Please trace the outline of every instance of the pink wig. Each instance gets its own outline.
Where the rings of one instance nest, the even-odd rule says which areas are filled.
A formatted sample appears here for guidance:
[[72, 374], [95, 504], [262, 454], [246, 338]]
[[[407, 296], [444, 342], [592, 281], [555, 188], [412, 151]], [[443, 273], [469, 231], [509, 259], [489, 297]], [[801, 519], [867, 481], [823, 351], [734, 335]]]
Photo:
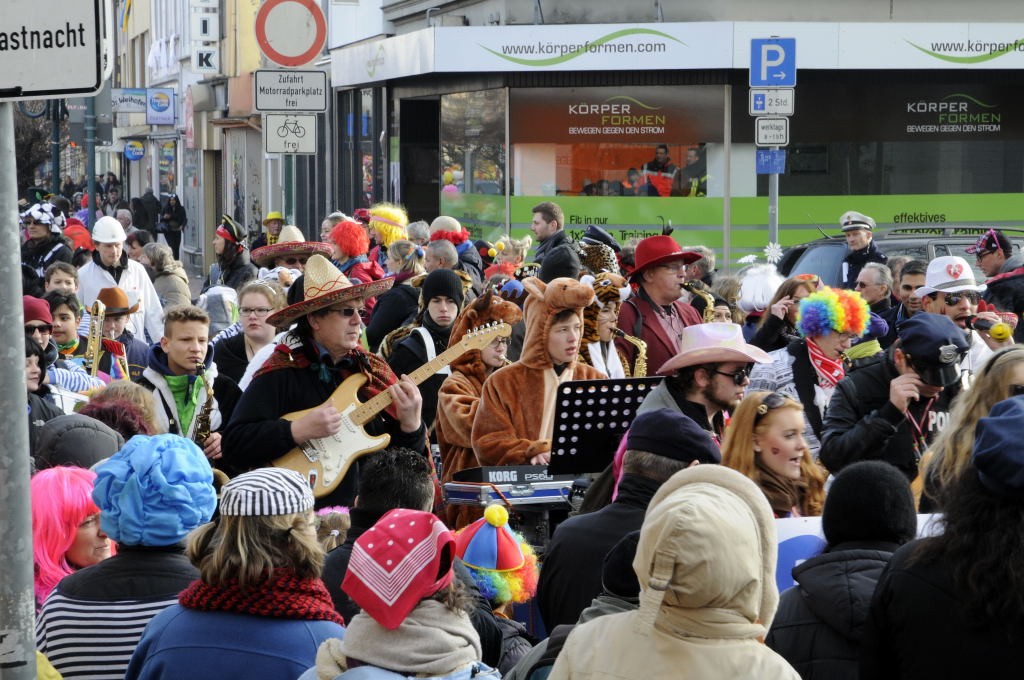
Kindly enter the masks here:
[[331, 231], [329, 235], [330, 240], [336, 245], [347, 258], [353, 258], [367, 253], [369, 249], [369, 238], [365, 229], [360, 223], [349, 220], [345, 220], [338, 223]]
[[41, 604], [61, 579], [76, 569], [66, 560], [66, 553], [74, 543], [79, 526], [86, 518], [99, 512], [91, 496], [96, 476], [94, 472], [83, 468], [62, 466], [39, 471], [30, 481], [35, 581], [35, 591], [37, 602]]

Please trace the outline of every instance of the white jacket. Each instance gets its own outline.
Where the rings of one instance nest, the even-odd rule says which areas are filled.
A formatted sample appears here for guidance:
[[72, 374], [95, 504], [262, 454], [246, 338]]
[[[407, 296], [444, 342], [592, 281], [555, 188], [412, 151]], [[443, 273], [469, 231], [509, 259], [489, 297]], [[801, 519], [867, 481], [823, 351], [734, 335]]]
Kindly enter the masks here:
[[151, 343], [159, 341], [163, 334], [162, 307], [153, 285], [143, 265], [129, 258], [119, 281], [114, 281], [111, 274], [93, 261], [89, 262], [79, 270], [79, 300], [88, 308], [96, 299], [102, 288], [119, 287], [126, 293], [130, 301], [138, 300], [139, 310], [129, 316], [129, 327], [136, 338], [144, 339], [148, 332]]
[[[154, 385], [153, 394], [155, 405], [155, 417], [161, 432], [170, 432], [170, 417], [174, 418], [180, 425], [180, 418], [174, 398], [164, 377], [150, 366], [143, 371], [143, 377]], [[184, 431], [175, 433], [192, 440], [198, 416], [205, 402], [205, 397], [200, 397], [193, 415], [192, 421]], [[215, 398], [210, 416], [210, 432], [218, 431], [222, 424], [222, 418]], [[216, 363], [210, 362], [206, 368], [206, 376], [212, 385], [217, 376]]]

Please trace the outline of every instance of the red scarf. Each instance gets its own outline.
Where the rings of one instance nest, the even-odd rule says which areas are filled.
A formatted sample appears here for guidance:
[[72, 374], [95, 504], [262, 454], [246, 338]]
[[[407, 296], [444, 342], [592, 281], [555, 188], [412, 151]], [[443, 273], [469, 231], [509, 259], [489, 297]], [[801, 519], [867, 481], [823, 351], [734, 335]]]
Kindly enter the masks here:
[[216, 587], [198, 579], [188, 586], [179, 596], [179, 603], [185, 608], [203, 611], [221, 611], [267, 617], [304, 620], [325, 620], [344, 625], [344, 620], [334, 609], [329, 593], [321, 580], [312, 578], [300, 579], [289, 569], [277, 569], [269, 579], [246, 591], [242, 590], [235, 579]]
[[826, 356], [820, 348], [811, 340], [807, 338], [806, 343], [808, 349], [809, 359], [817, 374], [819, 385], [824, 388], [834, 388], [837, 384], [845, 375], [845, 370], [841, 359], [834, 360]]

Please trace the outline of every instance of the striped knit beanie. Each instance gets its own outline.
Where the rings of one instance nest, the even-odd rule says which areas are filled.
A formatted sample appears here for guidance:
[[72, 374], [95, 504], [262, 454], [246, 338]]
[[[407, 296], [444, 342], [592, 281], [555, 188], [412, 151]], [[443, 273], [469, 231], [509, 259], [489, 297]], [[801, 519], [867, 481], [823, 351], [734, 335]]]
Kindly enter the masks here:
[[314, 506], [314, 498], [307, 481], [297, 472], [284, 468], [267, 467], [244, 473], [233, 479], [223, 487], [220, 508], [221, 516], [274, 516], [294, 514], [311, 510]]

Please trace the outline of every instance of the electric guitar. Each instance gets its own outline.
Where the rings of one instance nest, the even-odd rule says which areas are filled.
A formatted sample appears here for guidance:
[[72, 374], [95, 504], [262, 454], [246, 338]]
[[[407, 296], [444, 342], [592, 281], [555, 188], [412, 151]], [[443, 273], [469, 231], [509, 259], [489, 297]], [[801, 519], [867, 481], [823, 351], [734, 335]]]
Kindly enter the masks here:
[[[272, 461], [271, 465], [295, 470], [307, 478], [315, 497], [319, 498], [332, 492], [341, 482], [353, 462], [359, 458], [386, 447], [391, 439], [389, 433], [371, 437], [362, 427], [391, 405], [392, 399], [386, 390], [363, 403], [358, 400], [358, 391], [368, 379], [358, 372], [344, 380], [331, 395], [330, 400], [342, 415], [342, 427], [336, 434], [322, 438], [314, 438], [294, 448], [286, 454]], [[508, 337], [511, 333], [511, 326], [505, 323], [495, 322], [472, 329], [456, 344], [412, 372], [409, 377], [418, 385], [467, 351], [487, 347], [496, 337]], [[283, 415], [286, 420], [295, 421], [318, 407]]]

